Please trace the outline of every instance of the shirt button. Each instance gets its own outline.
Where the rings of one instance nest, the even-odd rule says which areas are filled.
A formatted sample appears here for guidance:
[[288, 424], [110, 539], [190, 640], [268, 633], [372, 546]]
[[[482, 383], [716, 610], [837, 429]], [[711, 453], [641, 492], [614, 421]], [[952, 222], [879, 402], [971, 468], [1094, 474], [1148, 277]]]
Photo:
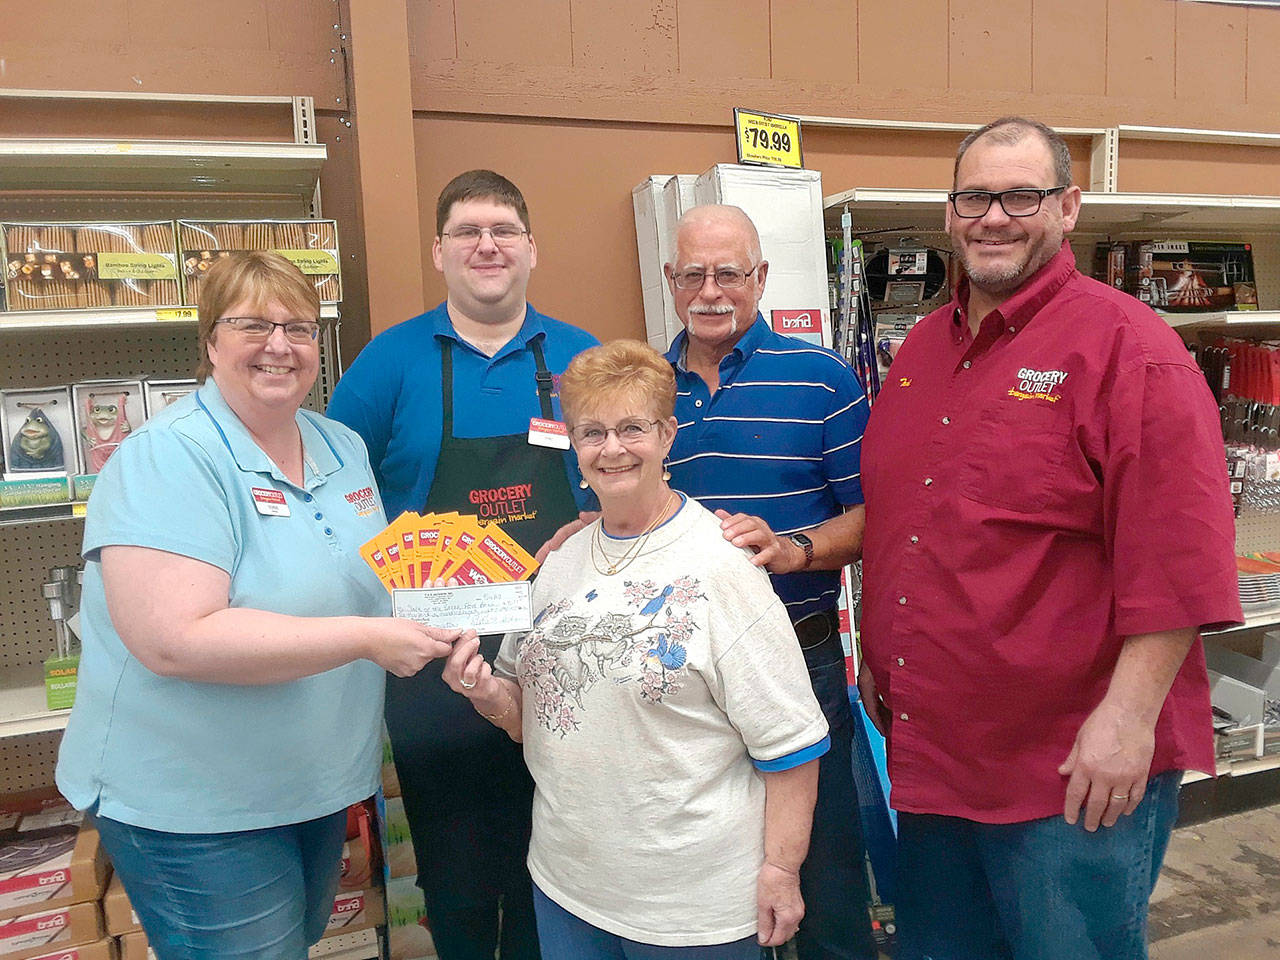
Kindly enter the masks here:
[[900, 596], [897, 602], [901, 605], [906, 605], [907, 601], [907, 596]]
[[913, 534], [910, 538], [910, 542], [913, 544], [918, 544], [919, 540], [919, 537]]
[[324, 532], [327, 536], [331, 536], [333, 533], [332, 529], [329, 527], [324, 528]]
[[924, 483], [925, 486], [931, 486], [933, 482], [933, 478], [925, 478]]
[[897, 659], [897, 663], [900, 667], [905, 665], [905, 659], [900, 657], [898, 658]]
[[949, 417], [945, 416], [941, 418], [941, 423], [944, 425], [949, 425], [951, 421]]
[[1016, 333], [1016, 327], [1010, 325], [1007, 329], [1010, 334], [1012, 334]]
[[907, 721], [909, 718], [908, 714], [904, 712], [900, 714], [900, 719], [903, 721]]
[[695, 407], [700, 408], [703, 406], [703, 401], [700, 399], [696, 400], [695, 401]]
[[305, 502], [310, 503], [313, 499], [312, 495], [308, 494], [304, 494], [303, 498]]
[[971, 368], [971, 362], [967, 360], [965, 360], [962, 365], [964, 369], [968, 369]]
[[319, 520], [323, 519], [323, 517], [322, 513], [318, 512], [317, 511], [314, 515], [314, 519]]

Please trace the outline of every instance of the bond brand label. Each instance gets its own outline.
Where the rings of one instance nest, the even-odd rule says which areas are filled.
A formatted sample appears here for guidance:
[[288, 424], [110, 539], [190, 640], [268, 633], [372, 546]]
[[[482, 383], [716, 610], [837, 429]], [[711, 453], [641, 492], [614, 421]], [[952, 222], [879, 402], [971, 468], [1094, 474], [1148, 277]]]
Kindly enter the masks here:
[[264, 488], [252, 487], [251, 491], [257, 511], [263, 516], [281, 516], [286, 517], [290, 516], [290, 510], [282, 491], [270, 488]]
[[1008, 390], [1008, 395], [1019, 400], [1039, 400], [1055, 404], [1061, 398], [1060, 389], [1068, 375], [1066, 371], [1056, 370], [1042, 371], [1024, 367], [1018, 371], [1016, 383]]
[[819, 333], [821, 328], [821, 311], [816, 309], [804, 310], [771, 310], [772, 327], [776, 332], [787, 334]]

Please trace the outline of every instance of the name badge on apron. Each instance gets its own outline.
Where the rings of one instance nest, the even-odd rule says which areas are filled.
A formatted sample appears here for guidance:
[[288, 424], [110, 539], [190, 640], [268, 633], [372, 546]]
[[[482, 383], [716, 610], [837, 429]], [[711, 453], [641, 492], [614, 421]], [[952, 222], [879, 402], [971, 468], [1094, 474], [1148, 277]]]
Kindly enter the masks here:
[[558, 449], [567, 450], [571, 447], [566, 426], [563, 422], [535, 417], [530, 419], [528, 438], [529, 444]]
[[290, 516], [290, 510], [285, 498], [283, 491], [270, 488], [264, 488], [252, 487], [251, 491], [258, 513], [265, 516], [281, 516], [286, 517]]

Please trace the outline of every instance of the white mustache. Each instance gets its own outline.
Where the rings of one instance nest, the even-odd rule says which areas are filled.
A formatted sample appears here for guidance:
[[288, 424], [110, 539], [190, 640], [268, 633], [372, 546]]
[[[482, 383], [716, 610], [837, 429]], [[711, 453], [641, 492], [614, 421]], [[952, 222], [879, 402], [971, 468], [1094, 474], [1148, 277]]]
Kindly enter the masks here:
[[712, 315], [726, 315], [734, 312], [734, 307], [729, 304], [720, 304], [716, 305], [691, 305], [688, 311], [693, 314]]

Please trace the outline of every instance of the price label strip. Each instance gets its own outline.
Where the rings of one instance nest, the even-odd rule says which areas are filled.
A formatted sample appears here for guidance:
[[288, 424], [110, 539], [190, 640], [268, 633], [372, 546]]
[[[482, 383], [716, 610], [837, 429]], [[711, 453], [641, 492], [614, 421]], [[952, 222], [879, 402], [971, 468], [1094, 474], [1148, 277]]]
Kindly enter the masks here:
[[803, 168], [800, 122], [794, 118], [734, 108], [734, 115], [739, 163], [763, 165], [797, 169]]

